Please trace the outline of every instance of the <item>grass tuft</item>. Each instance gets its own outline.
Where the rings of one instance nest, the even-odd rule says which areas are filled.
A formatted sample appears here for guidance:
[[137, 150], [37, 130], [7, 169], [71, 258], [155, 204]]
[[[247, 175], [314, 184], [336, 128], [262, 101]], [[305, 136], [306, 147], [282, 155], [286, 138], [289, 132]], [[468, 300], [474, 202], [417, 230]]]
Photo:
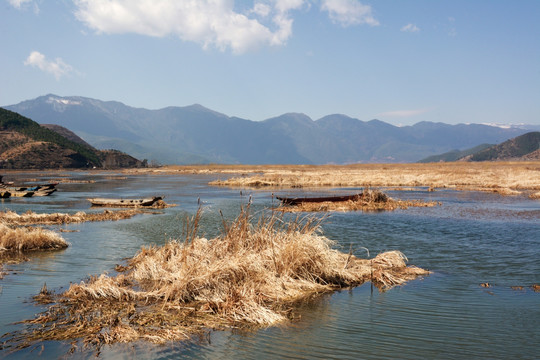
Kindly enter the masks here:
[[352, 211], [363, 211], [367, 212], [382, 211], [390, 211], [398, 209], [406, 209], [410, 207], [434, 207], [442, 204], [439, 202], [426, 202], [418, 200], [397, 200], [389, 197], [381, 191], [376, 190], [366, 189], [363, 193], [354, 200], [332, 202], [328, 201], [324, 202], [303, 202], [293, 205], [282, 205], [274, 210], [284, 212], [305, 212]]
[[428, 272], [419, 268], [406, 266], [406, 257], [398, 251], [385, 252], [371, 259], [359, 259], [350, 252], [346, 253], [333, 249], [334, 243], [320, 234], [320, 219], [306, 218], [287, 221], [274, 213], [257, 218], [251, 217], [248, 204], [234, 221], [225, 224], [223, 234], [211, 240], [197, 236], [200, 211], [185, 226], [185, 239], [172, 241], [164, 245], [144, 247], [123, 266], [116, 268], [121, 272], [114, 276], [103, 274], [70, 286], [68, 290], [55, 296], [55, 303], [45, 312], [25, 322], [30, 327], [8, 339], [9, 346], [22, 347], [39, 341], [81, 339], [86, 345], [98, 347], [106, 344], [144, 340], [156, 343], [185, 340], [213, 329], [265, 327], [287, 322], [294, 317], [295, 304], [319, 294], [359, 285], [369, 280], [383, 291]]
[[28, 228], [24, 227], [16, 228], [12, 228], [0, 222], [0, 252], [5, 251], [22, 251], [49, 250], [62, 249], [67, 247], [68, 243], [59, 235], [54, 232], [40, 228]]

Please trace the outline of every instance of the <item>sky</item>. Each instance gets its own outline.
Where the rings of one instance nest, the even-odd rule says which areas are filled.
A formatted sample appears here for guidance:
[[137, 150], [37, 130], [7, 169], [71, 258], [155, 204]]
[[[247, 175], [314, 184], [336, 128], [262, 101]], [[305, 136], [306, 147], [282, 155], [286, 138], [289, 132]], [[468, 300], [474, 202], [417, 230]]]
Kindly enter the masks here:
[[377, 119], [396, 125], [410, 125], [422, 121], [457, 123], [540, 124], [540, 0], [532, 0], [262, 0], [0, 0], [0, 106], [10, 105], [51, 93], [62, 96], [79, 96], [118, 101], [130, 106], [151, 109], [198, 104], [227, 115], [258, 121], [292, 112], [303, 113], [315, 120], [330, 114], [343, 114], [365, 121]]

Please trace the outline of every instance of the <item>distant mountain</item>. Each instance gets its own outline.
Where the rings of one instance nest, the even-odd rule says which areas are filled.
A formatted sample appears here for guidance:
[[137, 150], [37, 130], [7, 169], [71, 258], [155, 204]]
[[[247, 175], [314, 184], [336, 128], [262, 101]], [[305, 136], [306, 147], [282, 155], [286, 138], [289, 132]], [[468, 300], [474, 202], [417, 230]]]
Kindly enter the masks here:
[[431, 156], [419, 161], [422, 163], [434, 162], [461, 161], [486, 161], [509, 160], [540, 160], [540, 132], [530, 132], [502, 142], [504, 143], [496, 145], [483, 144], [463, 151], [455, 150], [443, 154]]
[[130, 107], [118, 102], [111, 101], [107, 102], [83, 97], [62, 97], [54, 95], [47, 95], [6, 107], [43, 124], [56, 124], [68, 128], [98, 149], [116, 148], [136, 157], [172, 164], [194, 163], [295, 164], [355, 163], [364, 162], [414, 162], [432, 155], [475, 146], [480, 143], [498, 143], [527, 132], [524, 128], [503, 128], [495, 126], [472, 124], [449, 125], [441, 123], [423, 122], [411, 126], [397, 127], [378, 120], [363, 121], [339, 114], [329, 115], [315, 121], [303, 114], [289, 113], [259, 122], [228, 116], [198, 105], [150, 110]]
[[540, 132], [530, 132], [506, 141], [498, 145], [493, 146], [465, 157], [461, 160], [478, 161], [509, 160], [540, 160]]
[[130, 166], [143, 166], [141, 162], [126, 154], [114, 150], [106, 151], [97, 150], [91, 146], [67, 129], [57, 125], [42, 126], [32, 120], [14, 112], [0, 108], [0, 168], [13, 169], [75, 168], [104, 167], [109, 168]]
[[444, 162], [453, 162], [488, 148], [494, 145], [492, 144], [482, 144], [475, 147], [469, 149], [463, 150], [457, 150], [457, 149], [438, 155], [433, 155], [419, 161], [419, 163]]

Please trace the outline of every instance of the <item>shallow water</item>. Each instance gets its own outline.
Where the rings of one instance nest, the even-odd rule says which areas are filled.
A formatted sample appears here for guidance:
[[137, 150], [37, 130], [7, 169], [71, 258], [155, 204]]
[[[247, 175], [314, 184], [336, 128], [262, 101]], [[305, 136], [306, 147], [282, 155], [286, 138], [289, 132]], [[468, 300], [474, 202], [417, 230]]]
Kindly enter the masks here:
[[[301, 319], [289, 326], [270, 328], [249, 333], [227, 331], [213, 332], [206, 338], [191, 342], [158, 346], [142, 343], [104, 347], [101, 353], [102, 358], [137, 358], [258, 359], [262, 358], [323, 359], [407, 359], [430, 358], [444, 359], [479, 358], [502, 359], [512, 358], [537, 359], [540, 352], [540, 295], [528, 287], [540, 283], [540, 202], [521, 196], [506, 197], [488, 193], [445, 191], [428, 192], [420, 190], [403, 192], [389, 191], [391, 197], [441, 202], [442, 206], [375, 213], [333, 213], [323, 224], [323, 233], [345, 252], [352, 246], [356, 256], [363, 257], [388, 250], [401, 250], [412, 264], [432, 270], [433, 274], [383, 293], [371, 288], [370, 284], [318, 298], [298, 309]], [[103, 211], [90, 209], [87, 197], [136, 197], [164, 195], [167, 202], [179, 206], [121, 221], [63, 225], [62, 229], [77, 231], [61, 233], [71, 246], [64, 251], [31, 254], [29, 262], [7, 266], [8, 275], [0, 281], [0, 335], [23, 327], [12, 323], [33, 317], [44, 308], [29, 301], [46, 282], [48, 289], [60, 290], [91, 275], [113, 270], [123, 259], [133, 256], [142, 245], [165, 243], [168, 239], [181, 237], [183, 218], [196, 213], [199, 201], [205, 206], [200, 235], [214, 237], [221, 229], [220, 209], [226, 218], [234, 218], [251, 195], [253, 211], [263, 211], [273, 204], [271, 191], [240, 190], [210, 187], [206, 184], [216, 176], [169, 176], [141, 175], [124, 178], [121, 174], [74, 172], [61, 174], [72, 179], [96, 181], [92, 183], [59, 184], [57, 193], [45, 198], [16, 198], [1, 201], [0, 210], [50, 212]], [[0, 358], [58, 358], [70, 349], [69, 343], [47, 342], [16, 353], [0, 350]], [[60, 174], [16, 174], [20, 178], [52, 179]], [[92, 352], [77, 352], [76, 357], [93, 357]], [[333, 189], [333, 193], [346, 193], [355, 190]], [[479, 285], [486, 282], [494, 285], [485, 289]], [[510, 286], [524, 286], [524, 290], [512, 290]], [[302, 191], [287, 191], [292, 195], [302, 195]]]

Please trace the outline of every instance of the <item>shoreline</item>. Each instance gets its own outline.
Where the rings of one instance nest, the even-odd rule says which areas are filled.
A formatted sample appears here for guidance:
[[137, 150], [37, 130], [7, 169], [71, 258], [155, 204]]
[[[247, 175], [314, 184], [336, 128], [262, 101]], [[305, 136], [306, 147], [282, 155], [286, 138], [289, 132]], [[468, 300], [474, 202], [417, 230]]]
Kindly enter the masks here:
[[230, 187], [265, 188], [319, 188], [342, 187], [392, 187], [396, 189], [425, 187], [430, 190], [441, 189], [449, 189], [469, 191], [486, 191], [509, 195], [519, 195], [524, 191], [539, 196], [540, 186], [540, 161], [518, 162], [483, 162], [479, 163], [463, 162], [419, 164], [365, 164], [343, 165], [208, 165], [186, 166], [168, 166], [156, 169], [133, 169], [124, 173], [138, 173], [142, 170], [146, 173], [163, 174], [223, 174], [227, 178], [214, 180], [210, 185]]
[[[485, 191], [499, 193], [503, 195], [519, 195], [523, 192], [529, 192], [532, 198], [540, 198], [540, 161], [506, 161], [504, 162], [469, 162], [385, 164], [317, 165], [225, 165], [221, 164], [199, 165], [168, 165], [157, 168], [142, 168], [107, 170], [99, 169], [59, 169], [41, 170], [44, 175], [58, 176], [62, 173], [72, 172], [101, 173], [114, 173], [126, 176], [143, 174], [158, 175], [221, 175], [209, 185], [237, 188], [322, 188], [345, 187], [392, 187], [396, 190], [425, 187], [431, 190], [440, 189], [449, 189], [469, 191]], [[8, 176], [12, 174], [32, 173], [37, 170], [3, 170], [3, 174]]]

